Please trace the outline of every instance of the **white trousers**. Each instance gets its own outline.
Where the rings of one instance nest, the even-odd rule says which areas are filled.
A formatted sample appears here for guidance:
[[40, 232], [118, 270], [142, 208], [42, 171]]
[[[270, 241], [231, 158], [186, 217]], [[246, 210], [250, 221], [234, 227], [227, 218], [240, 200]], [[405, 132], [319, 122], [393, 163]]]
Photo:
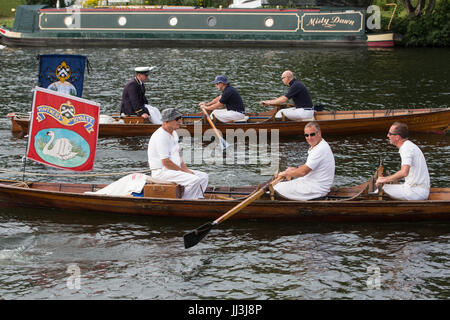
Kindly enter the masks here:
[[315, 186], [314, 182], [301, 177], [287, 181], [279, 182], [274, 186], [274, 190], [284, 197], [291, 200], [302, 200], [304, 201], [322, 197], [328, 194], [328, 192], [324, 192], [319, 190], [318, 186]]
[[243, 120], [245, 119], [245, 114], [231, 110], [223, 109], [215, 109], [211, 114], [211, 119], [214, 115], [215, 118], [222, 122], [231, 122]]
[[152, 170], [152, 177], [157, 179], [174, 182], [183, 186], [184, 186], [184, 193], [182, 197], [184, 199], [195, 199], [204, 198], [203, 194], [207, 187], [209, 179], [208, 174], [200, 171], [195, 170], [191, 170], [195, 174], [190, 174], [182, 171], [172, 170], [167, 169], [163, 168], [164, 169]]
[[158, 108], [152, 106], [147, 104], [143, 105], [146, 107], [149, 113], [150, 118], [149, 119], [151, 123], [156, 124], [162, 124], [162, 116]]
[[424, 200], [428, 199], [429, 195], [429, 188], [424, 187], [420, 186], [415, 187], [405, 184], [385, 184], [382, 188], [384, 192], [394, 199], [399, 200]]
[[302, 108], [297, 108], [293, 107], [291, 108], [283, 109], [277, 112], [275, 116], [276, 119], [282, 118], [283, 113], [288, 119], [293, 120], [300, 120], [309, 119], [313, 120], [314, 116], [314, 110], [306, 110]]

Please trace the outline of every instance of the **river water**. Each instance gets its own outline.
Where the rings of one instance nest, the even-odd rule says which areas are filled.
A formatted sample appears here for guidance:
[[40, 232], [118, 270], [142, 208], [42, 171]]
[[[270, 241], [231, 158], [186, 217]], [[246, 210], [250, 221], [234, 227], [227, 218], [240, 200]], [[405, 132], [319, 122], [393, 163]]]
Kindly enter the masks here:
[[[200, 244], [190, 250], [184, 250], [182, 235], [206, 222], [202, 220], [123, 216], [52, 210], [28, 210], [0, 208], [0, 299], [264, 299], [448, 299], [450, 295], [450, 225], [445, 223], [335, 224], [293, 224], [253, 221], [228, 221], [212, 231]], [[157, 66], [146, 85], [150, 103], [160, 108], [176, 107], [183, 112], [195, 112], [199, 101], [212, 99], [217, 93], [212, 81], [217, 74], [226, 74], [233, 86], [239, 89], [248, 110], [262, 110], [257, 101], [280, 96], [286, 89], [280, 81], [281, 72], [289, 68], [307, 85], [314, 101], [339, 110], [348, 109], [449, 107], [450, 98], [450, 49], [402, 49], [369, 51], [365, 49], [210, 49], [168, 48], [146, 49], [36, 49], [0, 48], [0, 166], [2, 179], [20, 179], [27, 139], [12, 136], [6, 113], [14, 111], [31, 111], [31, 89], [37, 84], [38, 54], [67, 53], [86, 55], [93, 68], [85, 77], [84, 97], [100, 103], [102, 113], [118, 112], [123, 87], [132, 74], [135, 66]], [[400, 159], [396, 148], [388, 144], [385, 134], [350, 136], [329, 136], [324, 133], [334, 152], [336, 160], [335, 187], [364, 182], [374, 171], [382, 158], [386, 169], [392, 171], [399, 169]], [[122, 173], [147, 169], [147, 138], [103, 138], [99, 140], [93, 173]], [[245, 185], [261, 183], [268, 179], [260, 170], [265, 159], [257, 158], [257, 162], [231, 163], [193, 163], [190, 167], [210, 173], [210, 185]], [[433, 187], [450, 187], [450, 135], [413, 134], [410, 139], [421, 147], [427, 160]], [[308, 144], [300, 137], [280, 140], [279, 169], [304, 163]], [[110, 183], [119, 176], [71, 177], [61, 176], [29, 176], [30, 180]], [[26, 172], [54, 175], [65, 173], [27, 160]], [[183, 150], [189, 151], [190, 142], [182, 140]]]

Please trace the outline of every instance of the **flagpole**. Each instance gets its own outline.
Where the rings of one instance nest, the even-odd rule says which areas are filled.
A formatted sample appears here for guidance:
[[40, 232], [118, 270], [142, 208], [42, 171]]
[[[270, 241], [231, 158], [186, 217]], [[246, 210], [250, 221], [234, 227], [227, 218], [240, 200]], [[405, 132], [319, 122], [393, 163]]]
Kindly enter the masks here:
[[32, 102], [31, 106], [30, 123], [30, 124], [28, 127], [28, 132], [26, 136], [27, 137], [28, 137], [25, 150], [25, 154], [22, 159], [23, 165], [23, 174], [22, 181], [23, 183], [25, 179], [26, 165], [27, 158], [28, 146], [30, 137], [29, 132], [31, 126], [32, 118], [33, 107], [34, 95], [34, 89], [32, 90], [33, 94]]

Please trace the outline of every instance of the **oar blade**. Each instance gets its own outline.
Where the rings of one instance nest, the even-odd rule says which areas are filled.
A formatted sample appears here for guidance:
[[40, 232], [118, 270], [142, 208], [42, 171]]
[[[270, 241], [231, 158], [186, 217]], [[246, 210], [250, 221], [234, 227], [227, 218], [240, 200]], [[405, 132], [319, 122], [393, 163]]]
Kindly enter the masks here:
[[224, 150], [231, 146], [231, 145], [227, 143], [227, 141], [222, 138], [221, 137], [220, 142], [222, 150]]
[[187, 249], [194, 246], [202, 240], [210, 231], [214, 225], [212, 222], [205, 224], [194, 230], [184, 235], [184, 241], [185, 249]]

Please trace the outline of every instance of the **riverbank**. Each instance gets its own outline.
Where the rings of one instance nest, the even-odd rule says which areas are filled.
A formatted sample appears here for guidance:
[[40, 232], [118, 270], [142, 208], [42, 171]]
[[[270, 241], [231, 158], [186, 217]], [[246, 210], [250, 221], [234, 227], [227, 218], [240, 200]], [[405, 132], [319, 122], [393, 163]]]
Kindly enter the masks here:
[[14, 22], [14, 18], [0, 18], [0, 26], [5, 26], [9, 29], [12, 29]]
[[10, 10], [16, 8], [20, 5], [25, 4], [25, 0], [3, 0], [1, 1], [0, 2], [0, 23], [3, 23], [2, 20], [8, 18], [14, 18], [15, 14], [15, 11]]
[[0, 2], [0, 26], [5, 26], [9, 29], [12, 29], [14, 23], [15, 11], [18, 5], [26, 4], [24, 0], [3, 0], [1, 1]]

